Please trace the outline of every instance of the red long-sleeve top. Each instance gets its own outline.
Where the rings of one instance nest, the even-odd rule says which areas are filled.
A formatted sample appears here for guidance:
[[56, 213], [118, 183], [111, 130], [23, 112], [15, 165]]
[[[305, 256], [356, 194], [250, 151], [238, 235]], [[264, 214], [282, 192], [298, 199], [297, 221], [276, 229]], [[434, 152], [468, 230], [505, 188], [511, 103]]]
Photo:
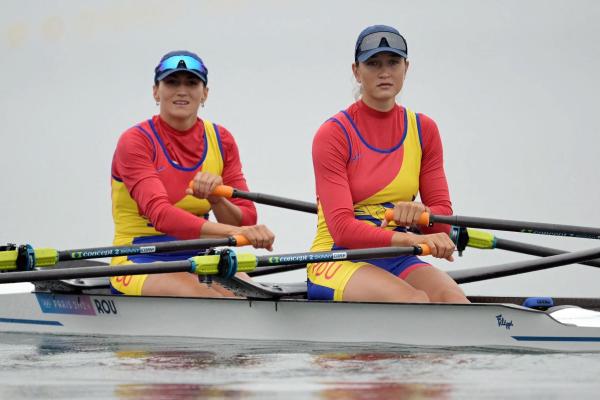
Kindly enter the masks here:
[[[394, 231], [384, 230], [356, 219], [354, 212], [354, 204], [369, 197], [390, 182], [399, 167], [390, 165], [387, 169], [377, 164], [378, 171], [390, 171], [390, 175], [372, 173], [375, 166], [369, 163], [369, 157], [351, 158], [347, 137], [341, 126], [329, 119], [319, 129], [314, 138], [312, 150], [317, 196], [322, 208], [329, 231], [336, 245], [347, 248], [381, 247], [390, 246]], [[422, 156], [419, 177], [419, 190], [421, 201], [431, 209], [432, 214], [452, 215], [452, 208], [443, 163], [443, 147], [437, 126], [432, 119], [423, 114], [417, 114], [421, 141]], [[370, 108], [363, 102], [359, 100], [346, 110], [364, 139], [371, 146], [378, 149], [388, 149], [401, 141], [405, 130], [405, 109], [397, 105], [389, 112], [380, 112]], [[423, 233], [437, 231], [448, 231], [449, 226], [437, 226], [433, 228], [422, 228]], [[349, 173], [350, 161], [354, 172], [350, 178]]]
[[[148, 218], [156, 230], [179, 239], [191, 239], [200, 237], [201, 227], [207, 220], [174, 206], [185, 194], [180, 187], [186, 187], [191, 175], [183, 171], [167, 182], [160, 173], [161, 167], [155, 164], [156, 152], [166, 151], [170, 159], [180, 166], [187, 167], [196, 165], [204, 152], [204, 124], [200, 119], [187, 131], [177, 131], [171, 127], [158, 116], [154, 116], [152, 120], [165, 147], [157, 146], [152, 139], [135, 127], [128, 129], [120, 138], [112, 161], [112, 175], [122, 181], [137, 204], [141, 214]], [[231, 133], [222, 126], [217, 125], [220, 137], [221, 151], [224, 165], [222, 174], [223, 184], [247, 191], [248, 187], [243, 173], [237, 145]], [[229, 200], [241, 209], [242, 215], [241, 225], [256, 225], [257, 215], [254, 204], [248, 200], [238, 198]], [[182, 182], [172, 182], [178, 179]]]

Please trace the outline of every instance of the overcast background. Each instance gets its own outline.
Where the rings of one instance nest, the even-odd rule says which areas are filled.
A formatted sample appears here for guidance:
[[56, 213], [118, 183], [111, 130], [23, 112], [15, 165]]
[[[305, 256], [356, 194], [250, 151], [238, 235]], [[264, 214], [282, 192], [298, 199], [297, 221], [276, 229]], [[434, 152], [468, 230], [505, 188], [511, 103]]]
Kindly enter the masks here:
[[[399, 102], [436, 120], [444, 143], [446, 167], [455, 214], [599, 226], [598, 113], [600, 81], [600, 3], [593, 1], [279, 1], [6, 1], [0, 16], [0, 69], [3, 81], [0, 99], [2, 154], [0, 165], [2, 180], [0, 241], [61, 249], [109, 245], [113, 239], [109, 181], [111, 157], [118, 137], [126, 128], [158, 112], [151, 94], [153, 68], [166, 51], [185, 48], [201, 54], [209, 69], [210, 97], [200, 114], [227, 127], [236, 136], [250, 190], [314, 202], [314, 183], [310, 153], [313, 134], [325, 119], [354, 101], [351, 68], [355, 38], [364, 26], [380, 23], [396, 26], [407, 38], [411, 65]], [[462, 286], [470, 294], [568, 295], [599, 296], [600, 271], [587, 266], [574, 266]], [[276, 253], [308, 250], [314, 233], [315, 216], [259, 205], [259, 219], [277, 234]], [[482, 266], [529, 258], [500, 251], [469, 250], [456, 263], [437, 262], [444, 269]], [[497, 236], [573, 250], [600, 245], [597, 241], [501, 233]], [[305, 280], [305, 273], [298, 271], [271, 278], [280, 281]], [[27, 284], [0, 287], [0, 291], [30, 289]]]

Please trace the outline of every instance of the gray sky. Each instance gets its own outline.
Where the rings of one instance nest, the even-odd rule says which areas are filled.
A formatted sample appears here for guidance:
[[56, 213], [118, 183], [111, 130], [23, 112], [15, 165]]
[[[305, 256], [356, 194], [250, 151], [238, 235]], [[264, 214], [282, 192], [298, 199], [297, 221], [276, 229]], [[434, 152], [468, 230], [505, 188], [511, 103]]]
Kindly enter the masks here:
[[[437, 121], [445, 148], [446, 168], [455, 214], [464, 215], [600, 226], [596, 203], [600, 196], [596, 116], [600, 83], [600, 3], [593, 1], [294, 1], [118, 1], [84, 2], [76, 1], [6, 1], [0, 16], [0, 66], [4, 80], [1, 102], [3, 151], [0, 160], [4, 191], [0, 203], [3, 214], [0, 242], [30, 243], [37, 247], [76, 248], [111, 244], [112, 228], [109, 179], [111, 158], [118, 136], [130, 126], [158, 112], [151, 95], [153, 69], [161, 55], [172, 49], [189, 49], [201, 55], [209, 68], [210, 97], [200, 115], [226, 126], [236, 137], [250, 188], [254, 191], [314, 201], [314, 183], [310, 153], [313, 134], [324, 120], [353, 101], [351, 66], [355, 38], [364, 26], [380, 23], [396, 26], [407, 38], [411, 65], [400, 103]], [[600, 272], [585, 266], [570, 267], [463, 286], [469, 294], [571, 295], [596, 296]], [[259, 205], [259, 219], [277, 233], [276, 253], [308, 250], [314, 234], [316, 217]], [[528, 258], [506, 252], [469, 250], [456, 263], [436, 262], [444, 269], [490, 265]], [[501, 233], [497, 236], [568, 249], [600, 246], [600, 242]], [[302, 271], [277, 276], [275, 280], [305, 280]], [[24, 290], [23, 285], [0, 290]]]

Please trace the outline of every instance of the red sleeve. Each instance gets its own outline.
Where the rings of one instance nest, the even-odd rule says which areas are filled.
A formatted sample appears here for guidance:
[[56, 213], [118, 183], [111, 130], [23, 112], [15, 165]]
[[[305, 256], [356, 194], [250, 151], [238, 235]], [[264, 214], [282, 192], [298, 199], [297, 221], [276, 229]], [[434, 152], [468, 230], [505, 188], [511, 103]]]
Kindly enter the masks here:
[[387, 247], [391, 245], [392, 231], [384, 230], [364, 223], [355, 219], [353, 205], [346, 168], [346, 163], [349, 157], [347, 139], [339, 127], [333, 122], [325, 122], [317, 132], [313, 141], [312, 153], [316, 185], [317, 196], [323, 210], [326, 223], [336, 245], [347, 248]]
[[154, 147], [148, 138], [143, 134], [134, 130], [130, 130], [122, 135], [118, 143], [113, 159], [113, 175], [116, 173], [125, 185], [131, 196], [137, 204], [141, 214], [147, 217], [156, 229], [165, 234], [173, 236], [179, 239], [192, 239], [200, 237], [201, 228], [205, 220], [172, 205], [169, 201], [166, 190], [155, 170], [152, 158]]
[[[423, 151], [422, 156], [419, 184], [421, 201], [431, 209], [431, 213], [435, 215], [452, 215], [453, 212], [449, 194], [448, 186], [443, 163], [443, 148], [438, 128], [435, 122], [427, 116], [422, 114], [418, 114], [421, 129], [422, 147]], [[430, 228], [422, 228], [422, 233], [446, 232], [447, 234], [450, 230], [450, 225], [440, 224]]]
[[[244, 175], [243, 175], [241, 162], [237, 145], [233, 137], [229, 131], [219, 125], [219, 131], [224, 162], [224, 167], [222, 177], [224, 184], [244, 191], [249, 191]], [[246, 199], [234, 198], [229, 200], [234, 204], [239, 207], [242, 213], [242, 218], [241, 225], [255, 225], [257, 222], [257, 212], [254, 203]]]

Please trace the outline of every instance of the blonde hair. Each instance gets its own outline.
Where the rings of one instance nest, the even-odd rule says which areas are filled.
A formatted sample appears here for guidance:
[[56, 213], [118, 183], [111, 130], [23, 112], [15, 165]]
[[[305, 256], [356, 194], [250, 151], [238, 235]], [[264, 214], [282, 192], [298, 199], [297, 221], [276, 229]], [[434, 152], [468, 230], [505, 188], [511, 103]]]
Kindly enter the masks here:
[[356, 101], [360, 99], [362, 95], [362, 85], [355, 81], [354, 86], [352, 91], [353, 93], [354, 100]]
[[[362, 95], [363, 91], [362, 84], [358, 82], [357, 81], [353, 73], [351, 77], [353, 85], [352, 94], [355, 101], [358, 101]], [[356, 66], [358, 67], [358, 62], [355, 62]]]

